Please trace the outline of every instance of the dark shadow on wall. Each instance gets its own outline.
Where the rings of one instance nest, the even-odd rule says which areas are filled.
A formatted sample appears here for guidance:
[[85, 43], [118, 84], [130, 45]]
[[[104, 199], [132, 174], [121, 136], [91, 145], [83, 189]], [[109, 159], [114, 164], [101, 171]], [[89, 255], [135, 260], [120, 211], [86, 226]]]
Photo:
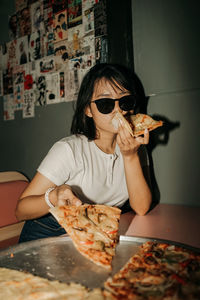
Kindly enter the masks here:
[[[155, 148], [160, 145], [167, 145], [169, 141], [170, 135], [171, 132], [177, 128], [180, 127], [180, 122], [174, 122], [162, 115], [155, 114], [150, 116], [156, 120], [162, 120], [163, 122], [163, 126], [158, 128], [153, 131], [150, 132], [150, 138], [148, 146], [147, 144], [147, 149], [149, 158], [150, 168], [149, 173], [150, 171], [151, 186], [153, 198], [152, 204], [150, 210], [154, 208], [160, 201], [160, 191], [157, 182], [154, 170], [154, 166], [153, 162], [152, 153]], [[143, 86], [139, 78], [136, 75], [137, 83], [137, 93], [139, 96], [138, 106], [137, 107], [135, 113], [140, 113], [147, 114], [147, 110], [149, 98], [150, 97], [146, 97], [145, 94]]]
[[153, 119], [158, 120], [162, 120], [163, 122], [163, 126], [158, 128], [153, 131], [150, 132], [150, 140], [148, 145], [147, 146], [148, 153], [149, 155], [150, 165], [150, 169], [152, 181], [152, 187], [153, 193], [154, 195], [152, 205], [152, 209], [157, 204], [160, 202], [160, 193], [159, 189], [155, 175], [153, 161], [152, 157], [152, 153], [155, 148], [160, 145], [167, 145], [169, 141], [170, 135], [171, 132], [177, 128], [180, 127], [180, 122], [174, 122], [161, 115], [153, 114], [155, 115], [152, 115]]

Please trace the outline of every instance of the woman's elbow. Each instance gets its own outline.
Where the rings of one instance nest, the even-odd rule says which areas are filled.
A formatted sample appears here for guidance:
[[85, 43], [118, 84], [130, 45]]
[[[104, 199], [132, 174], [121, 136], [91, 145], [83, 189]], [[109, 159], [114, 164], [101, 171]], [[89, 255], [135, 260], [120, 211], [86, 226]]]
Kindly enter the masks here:
[[136, 213], [137, 215], [142, 216], [146, 215], [149, 209], [143, 208], [139, 209], [136, 211]]
[[21, 212], [20, 208], [21, 204], [20, 206], [21, 202], [20, 204], [20, 199], [16, 207], [15, 211], [15, 215], [18, 221], [23, 221], [24, 220], [23, 215]]
[[145, 203], [144, 203], [141, 205], [136, 207], [132, 207], [136, 214], [140, 216], [142, 216], [146, 215], [149, 211], [151, 205], [152, 199], [151, 195], [148, 200], [146, 199]]

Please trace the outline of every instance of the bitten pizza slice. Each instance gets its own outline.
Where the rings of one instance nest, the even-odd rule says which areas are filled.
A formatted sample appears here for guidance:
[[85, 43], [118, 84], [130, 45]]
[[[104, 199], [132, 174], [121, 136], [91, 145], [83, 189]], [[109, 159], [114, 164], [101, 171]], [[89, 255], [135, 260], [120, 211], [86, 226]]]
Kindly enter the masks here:
[[60, 225], [64, 228], [71, 238], [76, 248], [79, 252], [90, 260], [99, 265], [109, 270], [111, 270], [112, 259], [115, 254], [115, 250], [118, 240], [118, 234], [119, 222], [121, 210], [115, 207], [111, 207], [103, 205], [91, 205], [86, 204], [79, 206], [64, 206], [56, 207], [49, 210], [55, 218], [56, 218]]
[[124, 125], [131, 135], [136, 137], [137, 136], [144, 134], [145, 129], [147, 129], [150, 131], [151, 131], [163, 125], [163, 122], [161, 121], [154, 120], [153, 118], [145, 114], [139, 114], [141, 113], [134, 115], [130, 115], [125, 118], [120, 112], [117, 112], [113, 118], [112, 121], [113, 126], [116, 128], [118, 128], [119, 124], [124, 124]]

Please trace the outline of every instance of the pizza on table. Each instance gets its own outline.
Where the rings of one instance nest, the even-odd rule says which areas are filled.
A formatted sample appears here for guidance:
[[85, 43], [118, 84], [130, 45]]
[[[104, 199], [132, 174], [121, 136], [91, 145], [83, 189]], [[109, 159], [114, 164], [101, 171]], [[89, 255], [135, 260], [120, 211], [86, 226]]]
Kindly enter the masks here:
[[[132, 256], [124, 266], [115, 274], [109, 277], [104, 283], [104, 288], [99, 288], [91, 289], [78, 283], [72, 282], [68, 284], [50, 280], [24, 272], [4, 268], [0, 268], [0, 299], [15, 300], [27, 299], [28, 300], [37, 299], [41, 300], [50, 299], [54, 299], [58, 300], [62, 299], [75, 300], [83, 299], [92, 300], [123, 300], [127, 299], [140, 300], [200, 300], [200, 252], [191, 250], [185, 247], [178, 246], [170, 243], [163, 243], [156, 241], [148, 241], [140, 246], [138, 252]], [[110, 271], [112, 268], [112, 261], [118, 241], [118, 236], [119, 220], [121, 211], [117, 208], [113, 208], [102, 205], [83, 205], [78, 207], [72, 206], [65, 206], [51, 209], [50, 211], [67, 231], [79, 253], [97, 265]]]

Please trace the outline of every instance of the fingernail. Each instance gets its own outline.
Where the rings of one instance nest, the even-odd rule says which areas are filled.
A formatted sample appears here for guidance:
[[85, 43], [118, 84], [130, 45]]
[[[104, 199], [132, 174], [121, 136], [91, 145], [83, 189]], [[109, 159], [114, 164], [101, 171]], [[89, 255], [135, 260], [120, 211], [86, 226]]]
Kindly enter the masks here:
[[146, 133], [144, 134], [148, 133], [148, 129], [146, 127], [144, 132]]

